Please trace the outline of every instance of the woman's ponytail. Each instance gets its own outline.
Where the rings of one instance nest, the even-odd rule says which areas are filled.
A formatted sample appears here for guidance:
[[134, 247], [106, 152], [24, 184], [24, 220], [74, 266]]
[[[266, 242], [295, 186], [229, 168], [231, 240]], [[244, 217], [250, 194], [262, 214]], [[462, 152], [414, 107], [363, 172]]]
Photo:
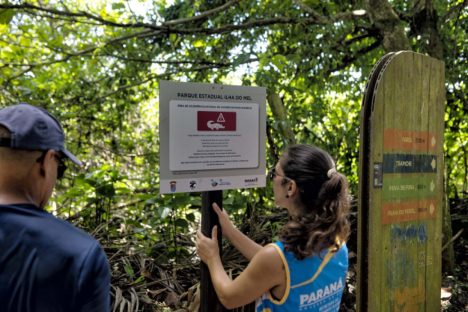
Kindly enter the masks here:
[[294, 145], [289, 147], [280, 163], [286, 176], [294, 180], [298, 186], [300, 194], [298, 206], [302, 207], [301, 212], [297, 215], [291, 217], [288, 223], [284, 226], [280, 236], [281, 241], [285, 244], [287, 249], [293, 252], [298, 260], [318, 253], [327, 248], [338, 248], [349, 237], [350, 227], [348, 218], [350, 205], [349, 200], [347, 177], [337, 171], [331, 157], [324, 151], [317, 147], [308, 145]]

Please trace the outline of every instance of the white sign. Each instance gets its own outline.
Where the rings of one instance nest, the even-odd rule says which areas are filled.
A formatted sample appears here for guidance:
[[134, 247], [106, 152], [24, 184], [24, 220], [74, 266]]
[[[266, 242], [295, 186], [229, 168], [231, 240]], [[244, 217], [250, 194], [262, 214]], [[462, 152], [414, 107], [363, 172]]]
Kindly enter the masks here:
[[194, 83], [183, 83], [160, 81], [160, 121], [159, 125], [160, 143], [160, 193], [193, 192], [258, 187], [264, 187], [266, 183], [266, 162], [265, 158], [266, 140], [266, 88]]
[[259, 164], [259, 130], [259, 105], [255, 103], [231, 103], [172, 100], [170, 104], [169, 122], [170, 166], [170, 171], [224, 169], [247, 168], [256, 168]]

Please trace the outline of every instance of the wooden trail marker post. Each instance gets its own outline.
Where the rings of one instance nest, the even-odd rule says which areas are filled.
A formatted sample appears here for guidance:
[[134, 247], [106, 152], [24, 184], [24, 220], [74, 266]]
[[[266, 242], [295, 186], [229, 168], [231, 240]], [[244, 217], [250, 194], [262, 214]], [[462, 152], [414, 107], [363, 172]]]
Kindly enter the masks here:
[[[201, 226], [203, 235], [211, 236], [213, 226], [218, 224], [218, 217], [211, 207], [214, 201], [222, 208], [222, 190], [232, 189], [262, 187], [266, 185], [265, 169], [266, 165], [265, 153], [266, 147], [266, 89], [261, 87], [231, 86], [214, 84], [192, 83], [183, 83], [167, 81], [160, 81], [159, 116], [160, 156], [160, 194], [167, 194], [185, 192], [202, 192]], [[200, 281], [200, 312], [225, 311], [224, 307], [220, 304], [213, 287], [207, 265], [201, 264]], [[218, 238], [221, 254], [221, 228], [218, 229]]]
[[405, 51], [385, 55], [375, 66], [367, 84], [361, 112], [361, 131], [358, 230], [358, 262], [357, 305], [358, 311], [440, 311], [442, 211], [443, 205], [443, 139], [445, 94], [443, 62], [420, 54]]

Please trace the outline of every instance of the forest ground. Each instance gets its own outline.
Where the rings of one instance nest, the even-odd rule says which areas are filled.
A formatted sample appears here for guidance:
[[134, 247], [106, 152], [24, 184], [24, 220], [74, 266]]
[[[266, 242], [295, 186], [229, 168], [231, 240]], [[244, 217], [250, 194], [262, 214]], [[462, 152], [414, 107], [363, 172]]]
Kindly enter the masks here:
[[[156, 245], [150, 256], [135, 252], [132, 247], [125, 250], [120, 247], [105, 246], [113, 272], [112, 281], [112, 299], [113, 311], [125, 311], [129, 312], [146, 311], [161, 311], [165, 312], [174, 311], [198, 311], [200, 300], [199, 290], [200, 268], [199, 260], [193, 249], [194, 242], [192, 237], [178, 237], [178, 243], [186, 252], [180, 254], [175, 260], [167, 256], [166, 248]], [[453, 241], [455, 257], [455, 266], [453, 272], [448, 272], [445, 262], [442, 269], [441, 311], [448, 312], [468, 311], [468, 233], [466, 229], [468, 224], [468, 198], [452, 202], [452, 227], [454, 235], [462, 231]], [[267, 216], [246, 217], [241, 223], [240, 229], [260, 244], [265, 244], [271, 241], [272, 228], [287, 217], [284, 211], [279, 210]], [[343, 295], [340, 311], [352, 312], [356, 310], [356, 264], [357, 260], [356, 205], [351, 215], [352, 231], [348, 244], [350, 264], [346, 289]], [[232, 246], [225, 242], [223, 249], [223, 261], [228, 274], [235, 276], [247, 265], [247, 261]], [[239, 312], [254, 311], [252, 304], [232, 311]]]

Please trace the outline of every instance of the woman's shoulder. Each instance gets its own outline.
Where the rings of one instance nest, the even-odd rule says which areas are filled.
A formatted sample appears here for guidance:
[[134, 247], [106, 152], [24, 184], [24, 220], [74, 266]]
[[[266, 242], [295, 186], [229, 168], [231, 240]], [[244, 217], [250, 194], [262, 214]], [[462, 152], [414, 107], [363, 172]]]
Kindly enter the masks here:
[[282, 254], [274, 244], [268, 244], [260, 249], [255, 255], [250, 262], [247, 268], [244, 272], [248, 272], [254, 276], [269, 276], [275, 280], [275, 286], [282, 281], [282, 277], [284, 273], [285, 268]]
[[271, 243], [266, 245], [260, 249], [258, 253], [262, 257], [271, 257], [279, 262], [280, 262], [284, 252], [284, 247], [282, 243], [280, 242], [274, 242], [276, 243]]
[[252, 260], [259, 266], [264, 268], [264, 270], [272, 272], [282, 272], [284, 269], [284, 254], [282, 249], [275, 243], [270, 243], [261, 248], [257, 253]]

